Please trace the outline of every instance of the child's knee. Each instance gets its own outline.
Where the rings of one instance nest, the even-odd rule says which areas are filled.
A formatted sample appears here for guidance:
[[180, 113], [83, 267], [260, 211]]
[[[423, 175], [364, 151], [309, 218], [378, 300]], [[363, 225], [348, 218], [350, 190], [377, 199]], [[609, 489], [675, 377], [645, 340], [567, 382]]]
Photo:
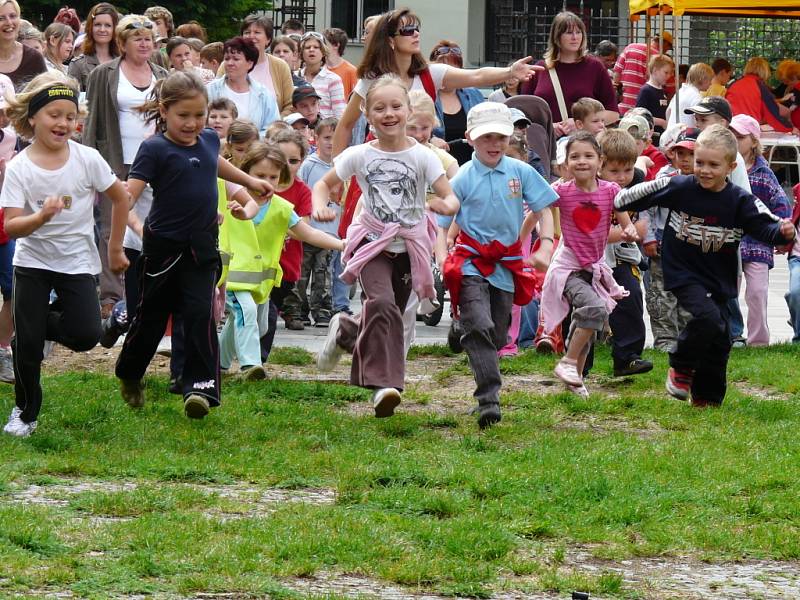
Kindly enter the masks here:
[[608, 313], [604, 305], [596, 304], [591, 304], [573, 310], [572, 319], [576, 327], [600, 331], [604, 328], [608, 318]]

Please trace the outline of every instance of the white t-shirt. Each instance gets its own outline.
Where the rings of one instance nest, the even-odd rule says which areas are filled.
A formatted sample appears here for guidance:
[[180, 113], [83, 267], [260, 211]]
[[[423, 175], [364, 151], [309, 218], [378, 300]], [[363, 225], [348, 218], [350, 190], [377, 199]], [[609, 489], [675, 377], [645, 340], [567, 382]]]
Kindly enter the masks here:
[[150, 136], [154, 133], [154, 123], [147, 124], [143, 115], [135, 110], [146, 102], [155, 84], [155, 77], [151, 78], [150, 86], [146, 90], [142, 91], [133, 86], [126, 77], [122, 69], [119, 69], [119, 82], [117, 90], [117, 102], [119, 113], [119, 122], [123, 154], [123, 163], [127, 165], [132, 164], [143, 140]]
[[[696, 86], [685, 83], [680, 87], [678, 96], [680, 104], [679, 111], [679, 121], [689, 127], [696, 127], [695, 117], [694, 114], [685, 114], [684, 110], [699, 104], [702, 99], [701, 93]], [[674, 123], [675, 97], [674, 95], [666, 110], [666, 119], [669, 124]]]
[[29, 148], [22, 151], [8, 163], [5, 179], [0, 197], [0, 205], [4, 207], [23, 208], [26, 215], [39, 211], [47, 196], [71, 196], [71, 207], [64, 209], [51, 220], [29, 235], [17, 240], [13, 262], [14, 266], [37, 268], [68, 274], [99, 274], [101, 265], [94, 239], [94, 224], [93, 211], [96, 192], [105, 192], [116, 180], [115, 174], [97, 150], [69, 140], [69, 158], [63, 166], [56, 170], [47, 170], [37, 166], [28, 157]]
[[[431, 63], [428, 68], [436, 91], [442, 90], [443, 82], [446, 72], [451, 68], [449, 65], [438, 63]], [[353, 91], [361, 97], [366, 99], [366, 95], [375, 79], [359, 79], [356, 84]], [[411, 85], [410, 90], [417, 90], [426, 91], [419, 75], [415, 75]]]
[[238, 115], [237, 119], [248, 119], [250, 111], [250, 107], [251, 89], [243, 93], [234, 92], [227, 84], [224, 87], [223, 96], [234, 102], [237, 108]]
[[[345, 182], [355, 175], [363, 195], [363, 208], [383, 223], [398, 223], [404, 227], [414, 227], [424, 218], [427, 187], [445, 173], [441, 161], [431, 150], [408, 137], [413, 144], [410, 148], [397, 152], [386, 152], [376, 148], [377, 140], [349, 148], [334, 159], [334, 167], [339, 178]], [[398, 237], [386, 249], [391, 252], [406, 252], [405, 242]]]

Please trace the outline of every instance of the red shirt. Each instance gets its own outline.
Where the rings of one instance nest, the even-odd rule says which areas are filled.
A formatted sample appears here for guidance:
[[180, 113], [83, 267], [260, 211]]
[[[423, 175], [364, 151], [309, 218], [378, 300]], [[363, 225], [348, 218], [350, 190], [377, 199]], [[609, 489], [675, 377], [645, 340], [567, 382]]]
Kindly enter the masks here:
[[[287, 239], [280, 260], [280, 265], [283, 271], [283, 281], [290, 282], [295, 282], [299, 280], [303, 256], [303, 248], [301, 240]], [[311, 191], [309, 187], [296, 177], [293, 184], [287, 189], [277, 194], [292, 204], [297, 215], [302, 218], [311, 215], [312, 210]]]
[[649, 144], [643, 151], [642, 155], [651, 159], [654, 164], [646, 173], [645, 180], [648, 181], [655, 179], [656, 175], [661, 168], [669, 164], [669, 162], [665, 155], [657, 148], [653, 144]]
[[740, 79], [731, 84], [726, 94], [726, 99], [730, 104], [733, 115], [742, 114], [750, 115], [760, 123], [769, 125], [778, 132], [791, 132], [791, 127], [780, 118], [776, 102], [772, 101], [772, 111], [765, 103], [762, 92], [760, 79], [754, 74], [746, 74]]

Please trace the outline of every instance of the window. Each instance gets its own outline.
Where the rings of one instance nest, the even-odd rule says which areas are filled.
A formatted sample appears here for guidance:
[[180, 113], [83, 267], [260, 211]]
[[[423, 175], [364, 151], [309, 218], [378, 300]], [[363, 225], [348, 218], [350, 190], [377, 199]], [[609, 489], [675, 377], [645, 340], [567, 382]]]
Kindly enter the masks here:
[[362, 34], [363, 20], [369, 16], [382, 13], [393, 8], [394, 0], [331, 0], [331, 27], [337, 27], [342, 29], [347, 32], [351, 39], [361, 40]]

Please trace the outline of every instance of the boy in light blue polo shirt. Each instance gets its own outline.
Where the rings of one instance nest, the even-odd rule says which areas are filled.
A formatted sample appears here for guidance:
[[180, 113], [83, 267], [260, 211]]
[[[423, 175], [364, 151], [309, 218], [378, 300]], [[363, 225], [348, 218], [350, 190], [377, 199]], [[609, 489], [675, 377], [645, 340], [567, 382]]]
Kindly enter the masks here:
[[497, 350], [506, 344], [516, 283], [522, 268], [519, 240], [526, 208], [533, 213], [532, 221], [540, 220], [541, 257], [535, 256], [525, 262], [530, 264], [550, 254], [553, 234], [552, 212], [545, 209], [557, 199], [557, 195], [542, 177], [527, 163], [505, 156], [510, 136], [514, 130], [511, 112], [505, 104], [488, 102], [474, 106], [468, 114], [466, 138], [474, 149], [472, 160], [463, 165], [450, 184], [462, 204], [454, 219], [461, 232], [451, 253], [447, 256], [446, 234], [453, 217], [438, 217], [439, 232], [436, 251], [438, 264], [443, 263], [451, 296], [458, 299], [453, 312], [459, 312], [462, 348], [466, 351], [476, 382], [474, 395], [478, 402], [478, 425], [483, 428], [500, 421], [499, 394], [501, 383]]

